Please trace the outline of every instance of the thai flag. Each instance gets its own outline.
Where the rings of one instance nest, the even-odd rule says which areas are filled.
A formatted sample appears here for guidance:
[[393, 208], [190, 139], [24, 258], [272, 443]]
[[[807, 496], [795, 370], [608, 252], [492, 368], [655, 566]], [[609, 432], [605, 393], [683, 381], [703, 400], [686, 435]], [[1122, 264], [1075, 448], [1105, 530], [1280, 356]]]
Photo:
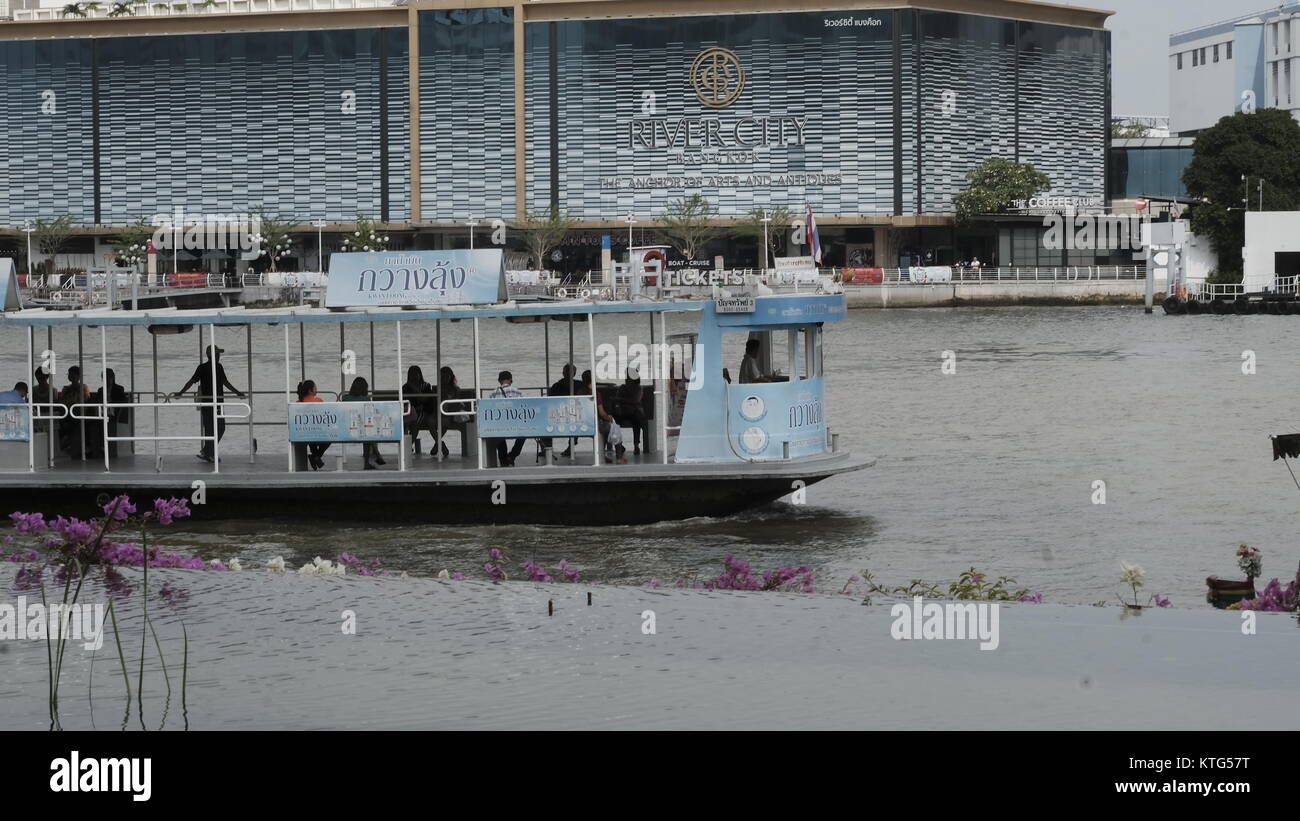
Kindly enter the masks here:
[[807, 230], [811, 252], [815, 262], [820, 265], [823, 261], [822, 252], [819, 235], [812, 209], [810, 204], [806, 204], [807, 212]]

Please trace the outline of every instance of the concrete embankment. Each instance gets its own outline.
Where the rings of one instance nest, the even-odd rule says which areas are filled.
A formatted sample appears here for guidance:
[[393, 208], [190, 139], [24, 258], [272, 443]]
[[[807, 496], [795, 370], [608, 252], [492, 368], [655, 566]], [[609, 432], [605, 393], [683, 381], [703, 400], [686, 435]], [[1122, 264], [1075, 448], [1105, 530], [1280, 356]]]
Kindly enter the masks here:
[[[1018, 281], [969, 283], [959, 282], [846, 287], [849, 308], [895, 308], [1024, 305], [1053, 305], [1142, 304], [1145, 296], [1145, 284], [1143, 280], [1064, 281]], [[1164, 282], [1157, 282], [1156, 304], [1163, 299]]]

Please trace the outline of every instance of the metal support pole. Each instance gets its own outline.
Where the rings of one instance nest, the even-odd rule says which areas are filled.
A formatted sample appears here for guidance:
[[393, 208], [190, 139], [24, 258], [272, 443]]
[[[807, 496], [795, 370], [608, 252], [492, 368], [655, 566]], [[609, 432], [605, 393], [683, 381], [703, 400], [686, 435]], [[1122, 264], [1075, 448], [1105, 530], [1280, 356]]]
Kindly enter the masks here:
[[253, 347], [252, 332], [252, 325], [248, 324], [246, 328], [246, 342], [247, 348], [246, 357], [247, 381], [248, 389], [247, 393], [250, 412], [247, 420], [249, 447], [249, 463], [254, 465], [256, 454], [254, 398], [255, 400], [253, 362], [252, 351]]
[[[436, 392], [437, 396], [437, 405], [435, 409], [436, 440], [433, 446], [437, 460], [442, 462], [442, 438], [443, 432], [441, 418], [441, 403], [450, 397], [442, 395], [442, 386], [441, 369], [442, 365], [441, 348], [441, 319], [435, 319], [436, 368], [437, 378], [439, 382]], [[466, 456], [462, 452], [462, 459]]]
[[[129, 383], [132, 397], [136, 396], [135, 361], [135, 346], [134, 341], [135, 325], [129, 326], [129, 354], [130, 358], [128, 376]], [[132, 431], [134, 436], [134, 426], [137, 422], [136, 415], [136, 408], [130, 409], [131, 417]], [[133, 456], [135, 452], [135, 440], [130, 441], [130, 452]]]
[[369, 344], [370, 358], [371, 384], [374, 385], [376, 381], [376, 362], [374, 332], [374, 321], [368, 322], [369, 328]]
[[157, 335], [151, 333], [152, 365], [153, 420], [153, 453], [155, 468], [158, 469], [159, 457], [159, 441], [156, 437], [160, 436], [160, 416], [158, 382], [158, 366]]
[[305, 323], [299, 322], [300, 363], [300, 381], [305, 381], [306, 377], [305, 370]]
[[398, 381], [399, 386], [398, 391], [399, 413], [398, 417], [399, 449], [399, 472], [405, 472], [405, 432], [402, 428], [404, 415], [400, 412], [404, 398], [404, 383], [402, 363], [401, 323], [399, 319], [395, 323], [396, 345], [397, 352], [396, 357]]
[[217, 381], [217, 360], [218, 356], [215, 335], [215, 324], [208, 324], [208, 331], [209, 346], [212, 354], [209, 358], [212, 377], [211, 395], [208, 400], [212, 403], [212, 425], [214, 473], [219, 473], [219, 427], [220, 419], [217, 398], [220, 387]]
[[660, 380], [656, 387], [660, 436], [659, 437], [663, 464], [668, 465], [667, 408], [666, 386], [673, 376], [668, 371], [668, 353], [666, 341], [666, 313], [661, 311], [659, 315], [660, 321], [660, 335], [661, 339], [660, 358], [661, 367], [659, 372]]
[[32, 384], [28, 391], [27, 400], [29, 413], [28, 422], [28, 452], [29, 472], [34, 472], [34, 447], [36, 428], [35, 422], [34, 397], [36, 381], [34, 375], [34, 329], [31, 325], [27, 328], [27, 372], [32, 375]]
[[101, 419], [102, 435], [101, 442], [103, 453], [105, 472], [111, 472], [109, 453], [109, 433], [108, 412], [109, 390], [107, 374], [108, 369], [106, 336], [107, 326], [101, 326], [101, 370], [102, 374], [101, 385]]
[[[285, 397], [287, 410], [292, 413], [292, 406], [293, 399], [291, 373], [291, 358], [289, 325], [285, 322], [284, 329], [285, 379]], [[287, 468], [288, 472], [293, 472], [293, 442], [287, 441]]]
[[[78, 341], [78, 367], [80, 375], [80, 385], [81, 389], [77, 398], [77, 403], [84, 402], [86, 378], [84, 362], [83, 327], [79, 325], [77, 329]], [[85, 462], [85, 429], [84, 422], [76, 422], [80, 440], [80, 460]]]
[[[339, 354], [340, 394], [342, 395], [346, 389], [346, 376], [343, 371], [342, 367], [345, 349], [346, 349], [344, 324], [339, 322]], [[372, 372], [371, 385], [372, 391], [378, 389]]]
[[[55, 420], [47, 420], [48, 424], [47, 429], [48, 453], [47, 468], [53, 469], [55, 453], [54, 447], [55, 435]], [[56, 385], [54, 381], [55, 377], [54, 371], [57, 367], [57, 357], [54, 366], [48, 375], [50, 399], [54, 399]], [[54, 349], [53, 340], [53, 326], [47, 326], [47, 349], [53, 353]], [[29, 256], [29, 267], [30, 265], [30, 254]]]
[[[590, 363], [592, 371], [592, 401], [594, 406], [597, 400], [598, 387], [595, 370], [594, 314], [588, 312], [589, 344]], [[599, 430], [599, 419], [597, 415], [596, 445], [594, 449], [593, 465], [598, 467], [601, 463], [604, 446]]]
[[[473, 343], [474, 365], [474, 403], [475, 413], [477, 410], [477, 403], [480, 396], [480, 352], [479, 319], [476, 315], [473, 320]], [[485, 468], [485, 458], [483, 438], [479, 433], [476, 425], [476, 446], [478, 458], [478, 468], [481, 470]]]

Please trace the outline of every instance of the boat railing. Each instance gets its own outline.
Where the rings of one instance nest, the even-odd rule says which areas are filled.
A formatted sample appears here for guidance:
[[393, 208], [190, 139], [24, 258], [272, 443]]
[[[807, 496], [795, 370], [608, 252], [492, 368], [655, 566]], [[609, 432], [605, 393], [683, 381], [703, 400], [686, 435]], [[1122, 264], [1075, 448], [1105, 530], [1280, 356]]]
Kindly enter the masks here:
[[147, 441], [196, 441], [213, 443], [214, 472], [219, 472], [220, 458], [218, 437], [214, 429], [214, 435], [160, 435], [156, 433], [148, 435], [131, 433], [127, 435], [110, 435], [109, 430], [110, 414], [104, 411], [111, 409], [132, 409], [153, 408], [161, 410], [175, 408], [216, 408], [217, 417], [225, 419], [245, 419], [251, 416], [253, 408], [246, 402], [198, 401], [181, 403], [165, 400], [161, 402], [89, 403], [78, 403], [69, 407], [69, 417], [82, 421], [99, 421], [103, 424], [104, 458], [105, 471], [111, 471], [109, 443]]

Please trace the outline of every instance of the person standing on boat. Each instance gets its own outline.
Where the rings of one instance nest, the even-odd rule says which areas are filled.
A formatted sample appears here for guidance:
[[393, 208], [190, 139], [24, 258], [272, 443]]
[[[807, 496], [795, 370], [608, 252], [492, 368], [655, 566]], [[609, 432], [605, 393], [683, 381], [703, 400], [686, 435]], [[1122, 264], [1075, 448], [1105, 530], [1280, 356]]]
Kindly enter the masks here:
[[[220, 356], [224, 349], [210, 345], [206, 349], [206, 359], [198, 367], [182, 389], [173, 394], [171, 398], [178, 398], [188, 392], [196, 383], [199, 387], [196, 397], [197, 403], [224, 403], [224, 394], [226, 387], [240, 399], [246, 396], [230, 383], [220, 362]], [[221, 439], [226, 429], [226, 422], [216, 405], [200, 407], [201, 427], [202, 436], [206, 437], [196, 458], [209, 462], [214, 461], [215, 443]], [[215, 392], [213, 385], [215, 371]]]
[[[513, 467], [527, 440], [523, 438], [515, 439], [513, 446], [507, 453], [506, 442], [504, 438], [494, 439], [492, 443], [496, 450], [499, 466], [506, 467]], [[523, 398], [523, 393], [513, 386], [513, 377], [510, 371], [501, 371], [498, 376], [499, 387], [492, 393], [492, 398]]]

